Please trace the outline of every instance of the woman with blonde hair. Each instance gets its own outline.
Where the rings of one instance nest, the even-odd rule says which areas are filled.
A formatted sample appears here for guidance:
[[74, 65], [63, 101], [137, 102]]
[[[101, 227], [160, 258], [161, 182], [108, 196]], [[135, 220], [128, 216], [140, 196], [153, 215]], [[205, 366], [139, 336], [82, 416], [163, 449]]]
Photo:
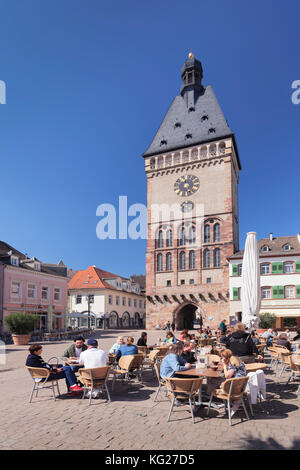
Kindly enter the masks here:
[[[228, 379], [242, 377], [246, 377], [247, 373], [245, 365], [237, 356], [233, 356], [232, 351], [228, 349], [224, 349], [226, 350], [221, 351], [221, 358], [223, 364], [224, 370], [225, 379]], [[231, 412], [231, 417], [237, 411], [241, 403], [241, 399], [233, 401], [232, 411]]]
[[129, 355], [133, 355], [138, 354], [138, 349], [136, 345], [134, 345], [134, 338], [132, 337], [127, 337], [126, 342], [125, 344], [121, 345], [116, 354], [116, 358], [117, 362], [119, 360], [121, 356]]
[[122, 336], [118, 336], [116, 344], [115, 342], [112, 347], [109, 351], [109, 353], [114, 354], [117, 352], [120, 347], [120, 346], [124, 344], [124, 337]]

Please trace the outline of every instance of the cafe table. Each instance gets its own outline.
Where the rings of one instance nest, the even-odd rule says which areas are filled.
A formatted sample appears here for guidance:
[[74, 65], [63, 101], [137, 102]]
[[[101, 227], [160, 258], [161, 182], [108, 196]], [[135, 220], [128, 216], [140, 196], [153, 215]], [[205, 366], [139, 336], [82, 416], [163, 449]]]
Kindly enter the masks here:
[[246, 369], [247, 373], [259, 371], [257, 370], [263, 370], [267, 368], [268, 366], [269, 365], [265, 363], [261, 363], [257, 362], [259, 363], [253, 363], [245, 364]]
[[[221, 377], [223, 371], [223, 367], [220, 363], [216, 370], [209, 367], [203, 368], [197, 367], [193, 367], [190, 369], [183, 371], [176, 372], [176, 376], [182, 376], [182, 378], [186, 378], [198, 376], [199, 378], [203, 377], [208, 379], [217, 379]], [[202, 401], [202, 386], [201, 384], [198, 395], [198, 400], [195, 404], [195, 411], [201, 406], [208, 406], [210, 401]], [[211, 407], [218, 409], [224, 406], [223, 404], [211, 403]]]

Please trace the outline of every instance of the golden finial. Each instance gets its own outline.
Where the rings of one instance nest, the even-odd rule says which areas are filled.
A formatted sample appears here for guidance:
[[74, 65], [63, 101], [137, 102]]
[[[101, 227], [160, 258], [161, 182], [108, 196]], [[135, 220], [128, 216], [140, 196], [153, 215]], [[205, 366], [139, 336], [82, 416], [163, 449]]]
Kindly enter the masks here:
[[188, 55], [190, 59], [193, 59], [194, 58], [194, 54], [191, 52], [190, 51], [189, 55]]

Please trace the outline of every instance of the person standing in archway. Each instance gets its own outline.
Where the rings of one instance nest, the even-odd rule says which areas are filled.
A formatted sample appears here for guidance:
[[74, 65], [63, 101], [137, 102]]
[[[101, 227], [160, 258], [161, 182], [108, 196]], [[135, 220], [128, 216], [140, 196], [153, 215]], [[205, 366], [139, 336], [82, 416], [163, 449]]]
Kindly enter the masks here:
[[171, 325], [172, 332], [174, 333], [175, 331], [175, 325], [174, 320]]

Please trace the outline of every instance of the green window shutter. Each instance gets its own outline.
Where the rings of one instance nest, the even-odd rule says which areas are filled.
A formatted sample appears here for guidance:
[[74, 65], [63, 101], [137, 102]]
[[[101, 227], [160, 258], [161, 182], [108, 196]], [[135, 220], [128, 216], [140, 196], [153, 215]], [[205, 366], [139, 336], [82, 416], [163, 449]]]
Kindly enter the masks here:
[[283, 299], [284, 297], [284, 287], [282, 286], [278, 286], [278, 298]]
[[236, 287], [234, 287], [233, 290], [233, 300], [239, 300], [239, 289]]
[[238, 276], [238, 265], [233, 264], [232, 267], [232, 276]]
[[279, 274], [283, 273], [283, 262], [279, 262], [278, 261], [277, 266], [278, 273], [281, 273]]
[[299, 285], [297, 286], [296, 287], [296, 298], [300, 298], [300, 285]]
[[277, 268], [278, 263], [277, 262], [273, 262], [272, 265], [272, 274], [277, 274], [278, 272], [278, 266]]
[[296, 272], [300, 272], [300, 260], [299, 260], [295, 262], [295, 270]]
[[273, 298], [278, 298], [278, 286], [273, 286]]

